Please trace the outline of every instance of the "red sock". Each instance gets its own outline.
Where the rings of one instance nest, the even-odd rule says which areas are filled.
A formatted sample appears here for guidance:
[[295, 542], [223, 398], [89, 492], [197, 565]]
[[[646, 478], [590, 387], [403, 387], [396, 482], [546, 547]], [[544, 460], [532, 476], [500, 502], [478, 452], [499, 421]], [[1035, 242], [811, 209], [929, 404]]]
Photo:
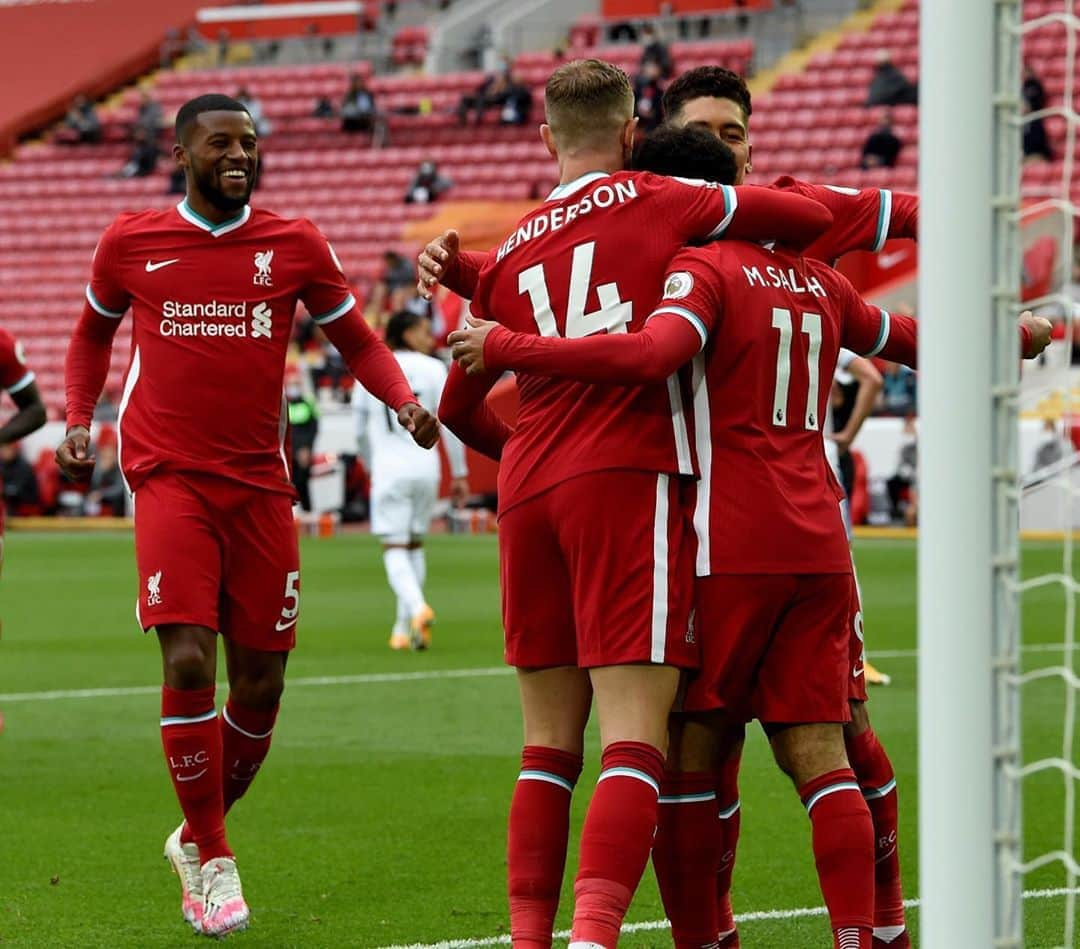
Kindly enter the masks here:
[[512, 799], [509, 818], [508, 849], [508, 882], [512, 941], [516, 949], [537, 949], [550, 947], [565, 865], [568, 839], [571, 794], [582, 769], [582, 756], [561, 750], [538, 746], [526, 746], [522, 753], [522, 766]]
[[898, 807], [895, 776], [890, 760], [872, 729], [868, 729], [860, 735], [847, 739], [846, 744], [849, 761], [859, 783], [871, 814], [875, 837], [875, 902], [874, 927], [905, 926], [900, 866], [898, 852]]
[[199, 690], [175, 690], [163, 685], [161, 727], [162, 743], [177, 797], [193, 840], [199, 848], [200, 860], [204, 863], [216, 857], [233, 856], [226, 840], [222, 786], [222, 744], [214, 703], [214, 686]]
[[[741, 748], [739, 753], [731, 756], [723, 763], [718, 778], [716, 789], [719, 814], [719, 843], [720, 861], [716, 879], [716, 891], [719, 932], [734, 934], [736, 926], [731, 901], [731, 887], [741, 823], [741, 807], [738, 788], [738, 775], [741, 759]], [[721, 944], [726, 949], [735, 949], [739, 945], [737, 936], [731, 935]]]
[[717, 818], [716, 774], [703, 772], [668, 773], [661, 784], [658, 825], [652, 853], [652, 859], [666, 914], [671, 923], [672, 937], [676, 949], [700, 949], [716, 946], [718, 927], [715, 893], [716, 878], [721, 857], [720, 844], [720, 823]]
[[221, 729], [223, 752], [223, 796], [225, 813], [245, 793], [255, 777], [270, 748], [272, 733], [278, 712], [278, 705], [268, 710], [254, 710], [237, 704], [230, 695], [222, 712]]
[[[223, 781], [223, 798], [224, 812], [228, 813], [232, 805], [247, 791], [269, 750], [274, 725], [278, 711], [277, 706], [268, 711], [252, 710], [239, 705], [230, 696], [220, 718], [220, 730], [222, 741]], [[181, 835], [181, 842], [188, 843], [195, 839], [189, 825], [185, 822]]]
[[615, 946], [624, 916], [647, 864], [657, 821], [659, 785], [664, 769], [664, 758], [659, 750], [646, 743], [624, 741], [611, 743], [603, 752], [601, 774], [586, 816], [581, 839], [579, 869], [575, 883], [575, 906], [571, 942], [595, 943], [608, 949]]
[[872, 949], [872, 932], [874, 899], [873, 876], [874, 847], [873, 826], [868, 809], [851, 769], [839, 769], [825, 774], [809, 782], [798, 790], [812, 823], [813, 849], [821, 888], [832, 926], [835, 949]]

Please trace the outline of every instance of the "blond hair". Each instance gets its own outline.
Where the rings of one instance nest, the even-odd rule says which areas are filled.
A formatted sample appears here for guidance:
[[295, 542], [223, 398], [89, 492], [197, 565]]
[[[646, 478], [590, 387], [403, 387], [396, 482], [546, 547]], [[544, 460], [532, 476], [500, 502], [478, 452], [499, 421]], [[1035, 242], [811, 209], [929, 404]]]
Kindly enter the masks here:
[[560, 149], [572, 150], [610, 147], [612, 139], [634, 115], [634, 95], [629, 78], [625, 72], [613, 64], [595, 59], [570, 61], [552, 72], [545, 89], [545, 106], [546, 120]]

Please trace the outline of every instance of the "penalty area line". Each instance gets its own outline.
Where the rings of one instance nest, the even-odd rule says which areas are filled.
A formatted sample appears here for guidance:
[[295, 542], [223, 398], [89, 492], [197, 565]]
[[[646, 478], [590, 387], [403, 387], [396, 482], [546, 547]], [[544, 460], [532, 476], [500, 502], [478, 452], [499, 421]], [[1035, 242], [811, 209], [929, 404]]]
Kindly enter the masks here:
[[[509, 934], [491, 937], [446, 940], [433, 943], [414, 943], [385, 946], [380, 949], [477, 949], [481, 947], [512, 944]], [[824, 906], [787, 909], [754, 911], [735, 915], [736, 922], [741, 925], [761, 921], [798, 919], [824, 916], [828, 913]], [[1056, 888], [1024, 891], [1024, 899], [1050, 899], [1071, 894], [1080, 894], [1080, 888]], [[670, 925], [666, 919], [625, 924], [621, 927], [623, 934], [669, 929]], [[920, 899], [904, 900], [904, 906], [909, 909], [920, 906]], [[566, 930], [554, 933], [555, 939], [568, 939], [571, 931]]]
[[[511, 674], [514, 670], [506, 666], [475, 668], [431, 670], [395, 673], [381, 673], [295, 678], [286, 680], [288, 689], [311, 687], [320, 687], [437, 680], [442, 679], [464, 679], [503, 676]], [[0, 694], [0, 703], [155, 695], [160, 694], [161, 685], [143, 686], [42, 691]], [[224, 688], [228, 683], [217, 683]]]

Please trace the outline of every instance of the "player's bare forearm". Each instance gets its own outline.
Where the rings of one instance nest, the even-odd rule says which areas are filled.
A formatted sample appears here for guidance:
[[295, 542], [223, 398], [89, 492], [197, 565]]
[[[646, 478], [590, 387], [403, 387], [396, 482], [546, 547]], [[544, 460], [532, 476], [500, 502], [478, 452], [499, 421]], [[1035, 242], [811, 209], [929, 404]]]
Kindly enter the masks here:
[[843, 430], [837, 434], [836, 441], [845, 448], [853, 442], [863, 424], [872, 412], [883, 387], [883, 381], [880, 373], [870, 360], [860, 357], [848, 365], [848, 371], [858, 380], [858, 388], [850, 416]]
[[774, 240], [792, 249], [805, 249], [833, 225], [833, 213], [821, 203], [797, 193], [756, 186], [740, 186], [737, 190], [738, 206], [730, 225], [724, 233], [724, 238], [757, 241]]
[[484, 360], [488, 369], [496, 371], [512, 369], [533, 374], [592, 383], [633, 385], [661, 382], [692, 358], [701, 348], [702, 342], [697, 330], [680, 316], [662, 314], [651, 319], [640, 332], [632, 334], [600, 334], [578, 339], [551, 338], [514, 333], [500, 326], [494, 328], [484, 341]]
[[0, 444], [8, 444], [19, 440], [42, 427], [47, 419], [46, 409], [41, 399], [36, 383], [32, 382], [12, 396], [19, 410], [0, 429]]
[[393, 354], [364, 321], [355, 308], [341, 317], [326, 324], [322, 328], [330, 342], [338, 349], [353, 375], [377, 399], [396, 411], [400, 411], [404, 405], [416, 402], [416, 398]]
[[462, 368], [456, 364], [451, 367], [440, 403], [438, 412], [439, 420], [470, 448], [495, 460], [499, 460], [504, 446], [513, 433], [513, 429], [495, 413], [486, 401], [487, 394], [499, 378], [498, 373], [485, 373], [469, 377]]
[[113, 340], [120, 321], [101, 316], [88, 304], [84, 304], [84, 308], [72, 334], [65, 360], [65, 384], [67, 425], [89, 427], [95, 406], [107, 379], [110, 363]]

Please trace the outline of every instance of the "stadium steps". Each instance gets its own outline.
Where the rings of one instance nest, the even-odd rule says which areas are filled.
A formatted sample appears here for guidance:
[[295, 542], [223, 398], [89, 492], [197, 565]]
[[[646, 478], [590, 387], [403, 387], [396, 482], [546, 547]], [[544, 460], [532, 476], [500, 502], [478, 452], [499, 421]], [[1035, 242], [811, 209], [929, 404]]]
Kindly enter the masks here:
[[877, 0], [870, 7], [855, 12], [835, 28], [818, 34], [806, 46], [792, 50], [778, 61], [773, 67], [758, 74], [748, 83], [753, 96], [763, 95], [770, 92], [781, 76], [803, 72], [810, 61], [819, 56], [833, 52], [849, 34], [868, 31], [880, 14], [900, 11], [906, 0]]

